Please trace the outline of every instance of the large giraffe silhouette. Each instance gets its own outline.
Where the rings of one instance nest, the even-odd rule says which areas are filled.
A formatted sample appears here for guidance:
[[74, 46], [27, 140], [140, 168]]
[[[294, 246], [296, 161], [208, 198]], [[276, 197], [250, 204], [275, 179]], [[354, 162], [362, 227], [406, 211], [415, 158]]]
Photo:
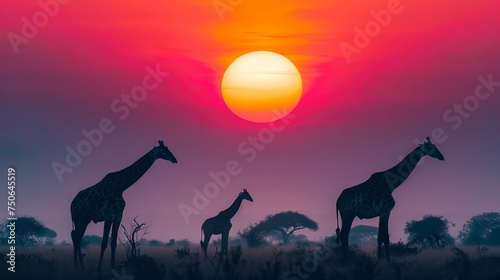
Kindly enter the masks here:
[[81, 252], [81, 240], [90, 221], [96, 223], [104, 221], [104, 228], [99, 261], [97, 270], [101, 269], [102, 261], [104, 252], [107, 246], [110, 229], [112, 226], [111, 245], [111, 266], [114, 266], [118, 229], [121, 222], [123, 211], [126, 204], [122, 196], [123, 192], [141, 178], [157, 159], [162, 159], [177, 163], [177, 159], [174, 156], [164, 144], [163, 141], [159, 141], [159, 145], [155, 147], [130, 166], [120, 171], [107, 174], [101, 181], [94, 185], [79, 192], [73, 200], [71, 204], [71, 216], [74, 227], [71, 233], [74, 249], [74, 265], [77, 266], [77, 257], [83, 269], [83, 256]]
[[[388, 222], [391, 211], [395, 205], [395, 201], [391, 193], [404, 182], [410, 175], [421, 158], [426, 155], [444, 161], [444, 157], [427, 136], [427, 141], [421, 144], [407, 155], [402, 161], [392, 168], [385, 171], [372, 174], [368, 180], [358, 185], [344, 189], [338, 198], [336, 205], [337, 217], [337, 243], [341, 243], [345, 258], [348, 256], [348, 238], [352, 223], [356, 216], [361, 219], [370, 219], [375, 217], [379, 217], [378, 241], [378, 257], [381, 258], [381, 245], [385, 245], [386, 260], [390, 260]], [[340, 230], [338, 224], [338, 215], [340, 211], [342, 223], [342, 229]]]
[[212, 235], [222, 234], [222, 252], [227, 252], [228, 246], [228, 240], [229, 232], [232, 226], [230, 221], [232, 217], [236, 214], [240, 207], [243, 200], [245, 199], [253, 202], [252, 198], [245, 188], [242, 193], [241, 191], [238, 196], [231, 206], [225, 210], [220, 212], [217, 216], [207, 219], [202, 225], [201, 230], [204, 235], [204, 240], [201, 240], [200, 242], [205, 258], [207, 257], [207, 250], [210, 239]]

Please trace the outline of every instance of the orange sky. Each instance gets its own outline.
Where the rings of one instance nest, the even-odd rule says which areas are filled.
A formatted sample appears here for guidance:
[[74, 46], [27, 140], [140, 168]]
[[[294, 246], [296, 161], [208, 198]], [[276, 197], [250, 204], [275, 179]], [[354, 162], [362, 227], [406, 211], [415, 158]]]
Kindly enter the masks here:
[[[359, 90], [341, 82], [348, 76], [361, 75], [367, 83], [382, 83], [379, 77], [399, 71], [411, 69], [414, 73], [432, 71], [442, 65], [448, 67], [447, 61], [457, 61], [480, 47], [483, 53], [493, 52], [492, 38], [481, 35], [497, 30], [491, 5], [498, 5], [493, 1], [480, 1], [473, 4], [450, 5], [446, 2], [422, 1], [401, 1], [399, 5], [400, 13], [393, 15], [388, 25], [360, 53], [351, 55], [351, 63], [347, 63], [339, 46], [342, 41], [353, 45], [354, 34], [353, 30], [356, 26], [362, 28], [374, 18], [369, 12], [387, 10], [388, 3], [400, 1], [314, 1], [243, 1], [231, 11], [226, 11], [221, 21], [213, 6], [213, 1], [191, 0], [173, 4], [166, 1], [150, 1], [146, 3], [126, 2], [119, 5], [97, 1], [74, 2], [61, 6], [60, 10], [40, 31], [37, 38], [19, 47], [25, 55], [38, 56], [41, 51], [61, 72], [66, 68], [84, 67], [102, 73], [109, 71], [122, 71], [131, 74], [140, 74], [143, 64], [160, 62], [175, 70], [172, 74], [182, 81], [195, 81], [204, 88], [202, 96], [195, 92], [192, 100], [183, 96], [176, 102], [188, 102], [192, 105], [208, 105], [226, 109], [220, 97], [220, 81], [225, 68], [237, 57], [249, 51], [262, 50], [274, 51], [287, 56], [298, 67], [304, 81], [304, 104], [307, 111], [319, 106], [328, 106], [333, 103], [339, 106], [360, 106], [359, 99], [365, 99], [361, 92], [357, 98], [348, 92]], [[21, 25], [20, 17], [29, 17], [42, 8], [32, 2], [23, 2], [10, 8], [1, 30], [20, 33]], [[480, 37], [481, 41], [464, 46], [464, 40], [470, 40], [475, 37]], [[57, 52], [48, 45], [58, 44]], [[332, 91], [324, 89], [331, 87]]]

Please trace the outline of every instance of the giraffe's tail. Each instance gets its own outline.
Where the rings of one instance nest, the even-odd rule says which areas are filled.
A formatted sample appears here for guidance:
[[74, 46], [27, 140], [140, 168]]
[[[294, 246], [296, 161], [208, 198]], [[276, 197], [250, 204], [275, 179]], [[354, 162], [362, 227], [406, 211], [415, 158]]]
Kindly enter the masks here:
[[71, 237], [73, 242], [74, 242], [75, 230], [75, 225], [73, 217], [73, 213], [71, 210], [71, 216], [72, 226]]
[[339, 220], [338, 215], [339, 217], [339, 212], [338, 203], [336, 206], [336, 217], [337, 221], [336, 236], [336, 243], [339, 244], [340, 244], [340, 235]]
[[75, 235], [76, 233], [74, 223], [72, 220], [72, 224], [73, 228], [71, 232], [71, 237], [73, 244], [75, 243], [75, 239], [76, 235]]
[[200, 235], [200, 244], [203, 249], [203, 239], [202, 241], [203, 237], [203, 228], [201, 228]]

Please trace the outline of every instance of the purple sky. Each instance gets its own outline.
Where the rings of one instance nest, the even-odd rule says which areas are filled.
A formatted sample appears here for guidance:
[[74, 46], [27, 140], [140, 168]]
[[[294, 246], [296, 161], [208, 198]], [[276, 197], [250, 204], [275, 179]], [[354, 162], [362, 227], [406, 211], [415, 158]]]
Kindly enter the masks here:
[[[69, 207], [72, 199], [79, 191], [96, 183], [109, 173], [128, 166], [163, 140], [180, 162], [176, 165], [159, 160], [137, 183], [123, 194], [127, 203], [122, 223], [128, 225], [135, 216], [151, 226], [147, 238], [167, 241], [172, 238], [198, 242], [202, 222], [229, 206], [243, 188], [247, 188], [255, 202], [245, 201], [233, 221], [232, 237], [249, 224], [262, 220], [266, 215], [288, 210], [298, 211], [318, 221], [320, 230], [313, 233], [305, 232], [312, 240], [333, 234], [335, 229], [335, 202], [342, 189], [364, 182], [372, 173], [389, 169], [415, 147], [415, 139], [422, 141], [436, 129], [442, 129], [447, 138], [433, 137], [446, 160], [426, 159], [394, 194], [396, 202], [389, 224], [392, 241], [406, 240], [403, 231], [405, 222], [427, 214], [442, 215], [457, 225], [452, 231], [453, 236], [471, 216], [484, 212], [499, 211], [500, 185], [500, 87], [482, 88], [480, 94], [491, 93], [480, 101], [474, 96], [481, 77], [500, 82], [499, 27], [497, 16], [487, 0], [477, 6], [452, 10], [439, 6], [431, 11], [423, 5], [405, 11], [349, 64], [338, 49], [341, 38], [354, 36], [352, 26], [367, 23], [370, 8], [355, 9], [357, 21], [344, 24], [345, 29], [303, 34], [263, 34], [260, 42], [251, 35], [237, 46], [211, 43], [222, 39], [203, 28], [205, 20], [214, 26], [222, 25], [212, 10], [184, 33], [171, 26], [176, 24], [163, 18], [151, 18], [148, 10], [135, 14], [145, 32], [153, 32], [149, 27], [168, 26], [166, 34], [140, 37], [140, 27], [127, 34], [127, 13], [100, 6], [95, 21], [91, 9], [68, 5], [16, 54], [6, 36], [11, 32], [20, 33], [22, 16], [31, 15], [40, 9], [35, 3], [9, 7], [0, 43], [0, 92], [2, 99], [0, 106], [0, 170], [6, 174], [9, 165], [17, 169], [17, 215], [33, 215], [58, 233], [58, 241], [70, 240], [71, 222]], [[241, 54], [275, 44], [277, 38], [309, 38], [318, 51], [313, 55], [300, 53], [308, 49], [301, 44], [283, 55], [307, 61], [298, 68], [304, 73], [304, 95], [289, 121], [250, 162], [237, 149], [270, 125], [247, 122], [234, 115], [224, 104], [219, 90], [221, 70], [228, 59], [223, 53]], [[181, 203], [192, 205], [193, 188], [201, 189], [212, 180], [208, 173], [223, 170], [229, 161], [237, 161], [242, 171], [203, 209], [186, 224], [178, 209]], [[74, 148], [84, 137], [81, 131], [97, 128], [103, 118], [111, 119], [115, 127], [71, 173], [63, 174], [61, 183], [51, 167], [54, 161], [64, 163], [67, 145]], [[114, 100], [141, 83], [149, 68], [158, 67], [169, 74], [123, 121], [109, 108]], [[102, 224], [91, 223], [86, 233], [102, 235]], [[378, 225], [378, 219], [355, 220], [355, 224]], [[7, 202], [7, 189], [0, 192], [0, 206]], [[455, 108], [467, 101], [463, 116]], [[320, 23], [328, 17], [321, 14], [312, 23]], [[237, 9], [227, 23], [237, 20]], [[8, 217], [4, 206], [0, 218]], [[169, 46], [168, 37], [178, 39]], [[176, 6], [167, 13], [175, 14]]]

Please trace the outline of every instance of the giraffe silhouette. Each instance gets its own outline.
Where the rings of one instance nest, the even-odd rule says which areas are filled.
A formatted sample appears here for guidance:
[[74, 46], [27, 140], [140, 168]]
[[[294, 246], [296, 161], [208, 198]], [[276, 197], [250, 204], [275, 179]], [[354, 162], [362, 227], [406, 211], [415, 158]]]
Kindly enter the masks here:
[[97, 270], [101, 269], [102, 261], [104, 252], [107, 246], [110, 229], [112, 226], [111, 245], [111, 266], [114, 266], [118, 229], [121, 222], [123, 211], [125, 207], [125, 202], [122, 195], [125, 190], [131, 186], [143, 176], [156, 160], [160, 158], [177, 164], [177, 160], [174, 156], [164, 144], [163, 141], [159, 141], [159, 146], [156, 146], [133, 164], [120, 171], [107, 174], [101, 181], [90, 187], [79, 192], [73, 200], [71, 204], [71, 214], [73, 226], [71, 234], [74, 250], [74, 265], [77, 266], [77, 258], [83, 269], [83, 255], [81, 252], [81, 240], [90, 221], [96, 223], [104, 221], [104, 228], [100, 254]]
[[223, 253], [227, 252], [228, 246], [228, 240], [229, 232], [232, 226], [230, 221], [232, 217], [236, 214], [240, 207], [242, 202], [244, 199], [253, 202], [252, 198], [245, 188], [242, 193], [241, 191], [238, 196], [229, 208], [220, 212], [217, 216], [208, 219], [202, 224], [201, 231], [202, 235], [204, 232], [204, 240], [199, 241], [206, 259], [207, 255], [207, 250], [210, 239], [212, 235], [217, 235], [222, 234], [222, 251]]
[[[412, 172], [421, 158], [426, 155], [444, 161], [444, 157], [427, 136], [427, 141], [421, 144], [407, 155], [402, 161], [395, 166], [385, 171], [372, 174], [368, 180], [358, 185], [344, 189], [338, 198], [336, 203], [337, 221], [337, 243], [341, 243], [345, 258], [348, 256], [348, 238], [352, 223], [356, 216], [361, 219], [370, 219], [375, 217], [379, 217], [378, 239], [378, 257], [381, 258], [381, 245], [385, 244], [385, 252], [387, 260], [390, 260], [388, 222], [391, 211], [395, 205], [395, 201], [391, 193], [404, 182]], [[338, 224], [338, 215], [340, 211], [342, 223], [342, 229], [340, 230]]]

